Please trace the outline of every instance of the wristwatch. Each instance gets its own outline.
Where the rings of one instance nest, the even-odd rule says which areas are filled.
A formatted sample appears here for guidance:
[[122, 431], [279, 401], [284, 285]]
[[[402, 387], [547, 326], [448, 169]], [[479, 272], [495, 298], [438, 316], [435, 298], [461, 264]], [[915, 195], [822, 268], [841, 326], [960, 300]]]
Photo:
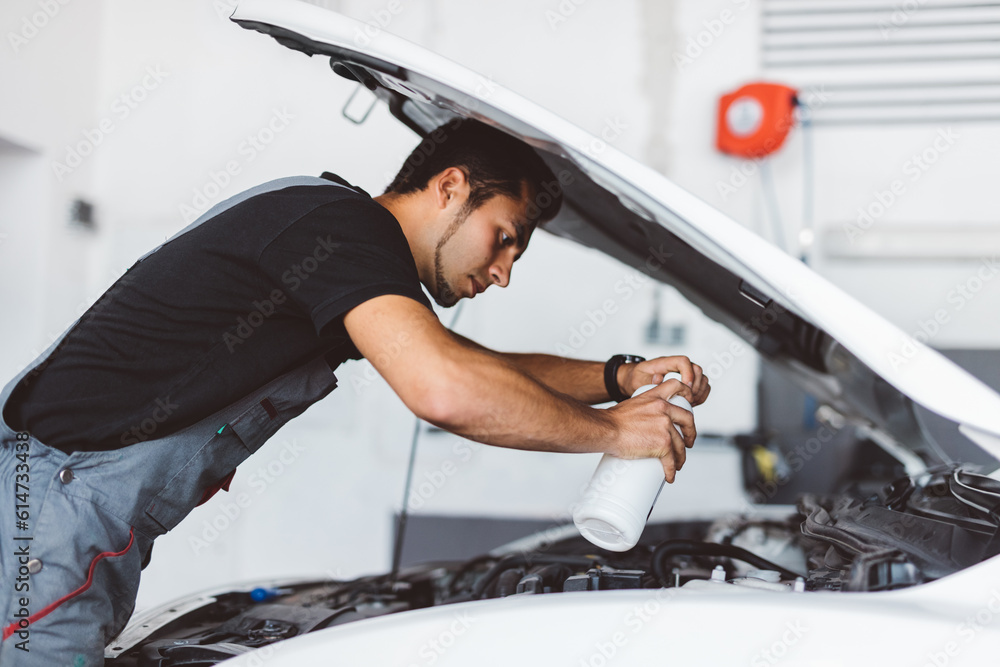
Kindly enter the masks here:
[[612, 399], [619, 403], [629, 398], [629, 396], [623, 393], [617, 381], [617, 372], [620, 366], [624, 364], [637, 363], [645, 361], [644, 357], [634, 355], [618, 354], [611, 357], [606, 363], [604, 369], [604, 381], [607, 392]]

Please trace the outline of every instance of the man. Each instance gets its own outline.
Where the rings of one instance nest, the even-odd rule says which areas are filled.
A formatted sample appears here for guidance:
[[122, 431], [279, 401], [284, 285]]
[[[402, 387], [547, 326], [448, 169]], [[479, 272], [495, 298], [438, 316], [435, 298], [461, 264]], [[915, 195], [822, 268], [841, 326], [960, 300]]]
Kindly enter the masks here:
[[[282, 425], [336, 388], [333, 369], [348, 358], [366, 357], [417, 416], [460, 435], [492, 445], [559, 452], [609, 452], [624, 458], [660, 457], [666, 479], [672, 482], [696, 436], [692, 414], [666, 402], [679, 393], [696, 406], [711, 390], [700, 368], [682, 356], [631, 363], [618, 356], [608, 363], [570, 360], [543, 354], [503, 354], [490, 351], [442, 327], [420, 287], [446, 308], [495, 284], [504, 288], [536, 225], [555, 216], [562, 201], [556, 178], [532, 149], [506, 134], [471, 121], [454, 121], [432, 133], [413, 151], [384, 195], [373, 198], [337, 177], [280, 179], [243, 193], [213, 208], [192, 226], [140, 260], [52, 348], [7, 386], [2, 396], [2, 538], [4, 634], [0, 657], [4, 664], [101, 664], [104, 645], [123, 627], [132, 611], [141, 568], [156, 537], [173, 528], [192, 508], [226, 486], [237, 466]], [[634, 399], [622, 400], [641, 385], [658, 382], [671, 370], [682, 375]], [[589, 407], [613, 398], [624, 401], [607, 411]], [[24, 521], [10, 526], [16, 509]]]

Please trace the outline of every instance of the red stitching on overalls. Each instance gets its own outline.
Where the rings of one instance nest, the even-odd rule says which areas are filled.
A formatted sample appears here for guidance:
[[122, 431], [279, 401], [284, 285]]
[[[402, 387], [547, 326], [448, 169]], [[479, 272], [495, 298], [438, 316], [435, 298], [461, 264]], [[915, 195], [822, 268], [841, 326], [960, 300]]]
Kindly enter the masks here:
[[94, 557], [90, 564], [87, 579], [82, 586], [45, 607], [27, 618], [27, 624], [21, 627], [20, 622], [12, 623], [3, 629], [3, 640], [5, 640], [16, 632], [41, 619], [54, 611], [64, 603], [88, 590], [92, 584], [94, 573], [97, 563], [103, 559], [121, 556], [127, 553], [134, 544], [134, 528], [130, 527], [130, 539], [128, 545], [120, 552], [103, 552]]

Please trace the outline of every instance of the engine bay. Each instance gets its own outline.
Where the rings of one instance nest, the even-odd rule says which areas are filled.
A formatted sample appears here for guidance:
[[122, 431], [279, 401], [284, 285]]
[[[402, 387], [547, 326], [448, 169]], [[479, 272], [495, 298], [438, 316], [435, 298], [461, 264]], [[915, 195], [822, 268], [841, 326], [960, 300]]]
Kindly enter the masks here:
[[310, 632], [394, 613], [475, 600], [572, 592], [681, 587], [687, 590], [721, 592], [751, 589], [778, 594], [806, 594], [819, 591], [868, 593], [909, 587], [937, 579], [1000, 553], [1000, 481], [950, 466], [915, 477], [902, 477], [871, 494], [804, 495], [786, 512], [750, 512], [725, 516], [715, 521], [688, 521], [648, 525], [638, 546], [622, 554], [601, 550], [577, 535], [546, 542], [542, 536], [529, 549], [499, 550], [466, 561], [434, 562], [404, 569], [395, 575], [368, 576], [348, 581], [321, 580], [214, 595], [210, 602], [165, 624], [147, 623], [156, 630], [131, 646], [112, 646], [108, 665], [137, 666], [211, 665], [264, 646]]

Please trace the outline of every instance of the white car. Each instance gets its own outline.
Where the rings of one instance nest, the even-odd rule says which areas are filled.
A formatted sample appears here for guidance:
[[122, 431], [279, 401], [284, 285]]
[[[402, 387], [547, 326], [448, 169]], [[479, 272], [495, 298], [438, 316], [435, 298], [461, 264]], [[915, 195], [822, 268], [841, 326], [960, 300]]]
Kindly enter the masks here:
[[[352, 581], [295, 581], [226, 588], [173, 603], [136, 617], [106, 651], [107, 665], [236, 665], [303, 666], [614, 665], [991, 665], [1000, 653], [1000, 488], [1000, 396], [930, 348], [914, 340], [794, 259], [653, 171], [610, 148], [595, 153], [581, 149], [597, 139], [567, 122], [451, 61], [381, 31], [356, 45], [359, 22], [296, 0], [242, 0], [232, 18], [239, 26], [272, 36], [283, 46], [330, 60], [333, 70], [372, 89], [397, 118], [422, 136], [456, 116], [477, 118], [525, 140], [545, 159], [564, 187], [566, 206], [544, 229], [605, 253], [679, 290], [691, 303], [754, 346], [764, 363], [791, 379], [818, 402], [817, 416], [836, 429], [838, 452], [879, 450], [896, 477], [869, 475], [859, 466], [848, 487], [804, 493], [794, 506], [747, 505], [745, 512], [708, 521], [650, 524], [636, 548], [619, 554], [592, 547], [567, 525], [467, 561], [434, 563]], [[757, 480], [765, 498], [786, 479], [752, 462], [776, 453], [759, 449], [748, 453], [747, 483]], [[937, 442], [918, 415], [917, 405], [952, 425], [946, 441]], [[954, 451], [975, 452], [976, 464], [955, 460]], [[796, 470], [794, 453], [781, 463]]]

